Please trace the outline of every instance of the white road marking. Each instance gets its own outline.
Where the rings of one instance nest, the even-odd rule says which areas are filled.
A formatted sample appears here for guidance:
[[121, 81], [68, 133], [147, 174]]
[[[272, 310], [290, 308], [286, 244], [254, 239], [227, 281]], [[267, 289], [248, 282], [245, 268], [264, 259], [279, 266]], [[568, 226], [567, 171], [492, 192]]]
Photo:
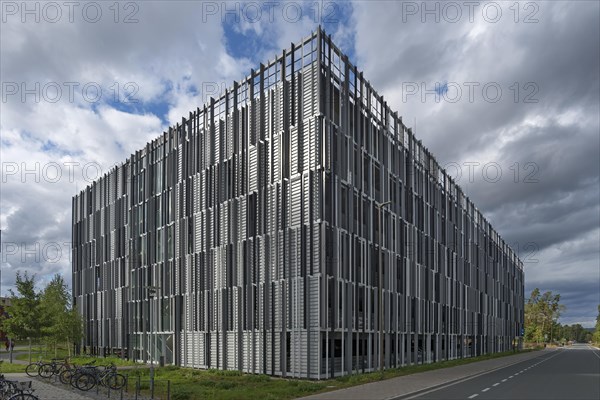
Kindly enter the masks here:
[[495, 387], [498, 386], [500, 383], [496, 383], [491, 386]]
[[491, 389], [489, 387], [484, 389], [483, 388], [482, 392], [486, 392]]
[[[499, 370], [504, 369], [513, 365], [518, 364], [524, 361], [530, 361], [528, 360], [522, 360], [503, 366], [486, 371], [460, 380], [456, 382], [451, 383], [426, 392], [422, 392], [415, 395], [413, 392], [413, 396], [406, 398], [406, 400], [415, 399], [413, 398], [421, 397], [426, 394], [430, 393], [456, 385], [465, 381], [467, 381]], [[557, 352], [558, 353], [551, 356], [536, 364], [547, 361], [561, 353]], [[474, 394], [468, 398], [470, 399], [478, 396], [478, 394]], [[509, 379], [502, 379], [501, 382], [505, 382]], [[532, 365], [526, 369], [535, 367]], [[496, 386], [501, 383], [498, 383], [491, 386]]]
[[511, 375], [510, 377], [509, 375], [509, 379], [513, 378], [514, 376], [515, 375]]

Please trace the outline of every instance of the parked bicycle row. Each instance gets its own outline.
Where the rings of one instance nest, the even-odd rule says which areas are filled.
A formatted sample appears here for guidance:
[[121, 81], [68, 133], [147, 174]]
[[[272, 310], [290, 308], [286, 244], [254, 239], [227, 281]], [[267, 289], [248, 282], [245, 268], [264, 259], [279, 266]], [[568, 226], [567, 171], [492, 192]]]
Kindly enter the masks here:
[[5, 379], [4, 375], [0, 373], [0, 399], [5, 400], [39, 400], [39, 398], [33, 394], [32, 383], [31, 381], [22, 382], [9, 380]]
[[50, 362], [39, 361], [29, 364], [26, 368], [27, 375], [34, 377], [38, 376], [49, 379], [57, 375], [61, 383], [70, 385], [75, 388], [84, 391], [90, 390], [98, 385], [106, 387], [112, 390], [118, 390], [124, 387], [126, 383], [126, 378], [124, 375], [117, 373], [117, 367], [113, 364], [106, 366], [99, 366], [93, 365], [95, 361], [79, 366], [69, 363], [68, 360], [54, 359]]

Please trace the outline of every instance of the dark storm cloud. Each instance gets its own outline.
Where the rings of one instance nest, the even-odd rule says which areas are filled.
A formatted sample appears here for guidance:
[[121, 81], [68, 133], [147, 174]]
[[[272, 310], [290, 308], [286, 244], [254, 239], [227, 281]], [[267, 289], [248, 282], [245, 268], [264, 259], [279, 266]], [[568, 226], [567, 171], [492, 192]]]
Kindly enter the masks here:
[[[441, 165], [461, 166], [459, 184], [507, 242], [525, 258], [526, 285], [529, 292], [534, 284], [544, 290], [555, 290], [562, 294], [568, 309], [564, 316], [566, 322], [593, 321], [600, 295], [600, 255], [598, 249], [598, 227], [600, 223], [599, 173], [600, 165], [599, 115], [600, 105], [600, 26], [598, 22], [600, 4], [596, 2], [538, 2], [537, 24], [514, 23], [509, 3], [498, 3], [504, 12], [500, 23], [488, 23], [476, 15], [473, 23], [463, 16], [457, 23], [435, 22], [430, 15], [423, 24], [421, 14], [407, 18], [404, 13], [407, 2], [359, 2], [354, 16], [357, 28], [356, 53], [366, 76], [410, 126], [417, 120], [416, 134], [433, 153]], [[462, 87], [462, 95], [456, 103], [443, 98], [437, 103], [433, 94], [409, 96], [405, 87], [411, 83], [425, 86], [430, 92], [437, 84], [454, 83]], [[494, 84], [502, 89], [502, 95], [496, 102], [482, 96], [480, 89], [486, 84]], [[478, 84], [473, 100], [466, 95], [465, 81]], [[501, 169], [502, 177], [496, 181], [493, 167], [484, 175], [483, 167], [491, 163]], [[465, 162], [476, 163], [472, 182]], [[420, 8], [426, 3], [411, 3]], [[431, 2], [427, 5], [432, 9], [437, 2]]]
[[[481, 178], [477, 185], [473, 185], [470, 195], [474, 198], [481, 209], [485, 210], [498, 229], [516, 241], [533, 240], [542, 248], [588, 232], [598, 226], [598, 199], [599, 185], [597, 157], [600, 139], [591, 126], [583, 128], [577, 125], [559, 126], [553, 120], [549, 126], [526, 129], [522, 137], [503, 146], [499, 152], [498, 163], [502, 168], [503, 177], [497, 182], [485, 182]], [[514, 167], [518, 162], [519, 175], [515, 175]]]
[[[458, 24], [429, 22], [421, 23], [421, 18], [408, 18], [406, 23], [400, 23], [403, 1], [393, 5], [388, 2], [362, 2], [361, 14], [358, 18], [357, 54], [367, 76], [380, 91], [393, 93], [407, 83], [425, 83], [430, 90], [436, 82], [450, 81], [462, 85], [466, 82], [478, 83], [473, 103], [467, 101], [467, 89], [463, 86], [463, 97], [458, 104], [444, 103], [437, 105], [430, 95], [423, 104], [420, 96], [409, 97], [405, 103], [401, 97], [390, 94], [389, 99], [410, 125], [416, 117], [419, 122], [419, 136], [442, 162], [458, 161], [463, 157], [487, 146], [493, 146], [499, 129], [520, 124], [531, 114], [541, 113], [548, 116], [572, 108], [581, 108], [587, 111], [597, 110], [599, 83], [597, 4], [567, 7], [549, 2], [540, 3], [539, 24], [515, 24], [508, 15], [495, 25], [476, 19], [472, 24], [464, 17]], [[498, 83], [503, 89], [502, 100], [496, 103], [486, 102], [481, 95], [481, 87], [490, 82]], [[522, 88], [527, 82], [534, 82], [539, 91], [533, 98], [538, 103], [523, 103], [524, 97], [531, 92]], [[516, 81], [520, 87], [518, 102], [514, 103], [514, 92], [510, 88]], [[395, 21], [398, 29], [388, 29]]]

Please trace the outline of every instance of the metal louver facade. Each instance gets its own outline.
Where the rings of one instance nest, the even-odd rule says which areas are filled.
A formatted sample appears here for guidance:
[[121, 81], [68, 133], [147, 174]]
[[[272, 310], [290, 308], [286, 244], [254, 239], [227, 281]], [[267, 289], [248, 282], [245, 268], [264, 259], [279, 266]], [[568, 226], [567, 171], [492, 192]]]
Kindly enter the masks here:
[[[118, 351], [132, 358], [151, 362], [163, 359], [167, 364], [319, 379], [377, 369], [379, 364], [379, 267], [383, 277], [383, 362], [386, 368], [509, 350], [523, 327], [524, 280], [521, 261], [431, 155], [320, 28], [225, 92], [219, 99], [212, 99], [73, 198], [73, 288], [76, 306], [85, 321], [85, 346], [97, 352]], [[392, 201], [382, 212], [380, 225], [377, 204]]]

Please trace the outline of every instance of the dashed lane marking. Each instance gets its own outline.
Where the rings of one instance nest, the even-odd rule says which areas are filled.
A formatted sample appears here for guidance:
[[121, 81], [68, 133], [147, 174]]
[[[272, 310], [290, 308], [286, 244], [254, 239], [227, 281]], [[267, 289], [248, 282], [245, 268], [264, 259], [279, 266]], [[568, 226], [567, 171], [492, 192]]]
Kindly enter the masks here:
[[[509, 379], [511, 379], [518, 375], [523, 373], [531, 368], [532, 368], [540, 364], [545, 361], [546, 361], [550, 358], [555, 357], [553, 356], [550, 357], [545, 359], [524, 369], [511, 375], [507, 378], [506, 379], [502, 379], [501, 382], [505, 382]], [[482, 389], [481, 392], [486, 392], [490, 390], [490, 386], [486, 388]], [[497, 382], [492, 385], [492, 387], [500, 386], [500, 382]], [[474, 394], [470, 396], [467, 398], [471, 399], [477, 396], [478, 396], [478, 394]]]

